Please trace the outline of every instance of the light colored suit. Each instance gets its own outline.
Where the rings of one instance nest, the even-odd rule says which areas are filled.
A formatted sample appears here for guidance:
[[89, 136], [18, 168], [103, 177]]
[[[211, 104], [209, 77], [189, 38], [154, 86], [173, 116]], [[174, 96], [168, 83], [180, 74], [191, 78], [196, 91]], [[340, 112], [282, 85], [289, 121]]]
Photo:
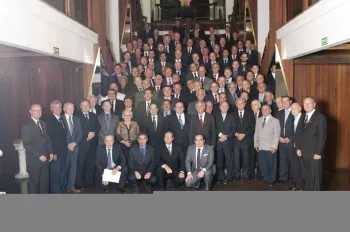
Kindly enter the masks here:
[[[203, 83], [202, 82], [202, 87], [205, 91], [209, 92], [207, 91], [210, 91], [210, 87], [212, 82], [213, 82], [213, 80], [207, 77], [205, 77]], [[199, 80], [200, 82], [200, 77], [199, 77], [194, 80]]]
[[280, 135], [280, 127], [279, 120], [270, 115], [268, 119], [265, 124], [265, 125], [264, 129], [262, 126], [264, 117], [261, 117], [257, 119], [254, 137], [254, 147], [258, 147], [260, 151], [261, 150], [270, 150], [274, 147], [277, 151]]
[[119, 116], [114, 114], [110, 114], [110, 124], [108, 129], [107, 123], [105, 117], [105, 113], [102, 113], [98, 115], [98, 120], [100, 125], [100, 129], [98, 135], [98, 144], [99, 146], [103, 144], [104, 144], [104, 136], [108, 134], [114, 134], [116, 127], [119, 122]]
[[209, 145], [204, 144], [201, 154], [200, 162], [201, 166], [197, 170], [196, 167], [196, 157], [197, 149], [196, 145], [192, 145], [188, 147], [186, 157], [185, 166], [186, 164], [186, 169], [188, 174], [191, 173], [193, 177], [192, 181], [186, 182], [187, 187], [191, 187], [198, 188], [200, 187], [201, 179], [199, 179], [197, 175], [200, 170], [204, 169], [206, 170], [203, 178], [206, 185], [206, 189], [207, 191], [211, 189], [212, 179], [213, 181], [213, 176], [216, 172], [216, 168], [214, 162], [214, 147]]

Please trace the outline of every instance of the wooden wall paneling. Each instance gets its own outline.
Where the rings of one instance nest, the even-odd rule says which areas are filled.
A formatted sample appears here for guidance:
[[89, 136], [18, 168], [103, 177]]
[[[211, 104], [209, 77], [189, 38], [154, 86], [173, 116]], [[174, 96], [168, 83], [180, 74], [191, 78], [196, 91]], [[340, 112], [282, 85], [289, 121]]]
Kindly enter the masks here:
[[123, 39], [125, 25], [127, 12], [128, 2], [128, 0], [119, 0], [119, 35], [120, 43], [122, 43]]
[[257, 18], [257, 0], [248, 0], [248, 3], [250, 14], [252, 25], [252, 29], [255, 42], [256, 45], [258, 40], [258, 35]]

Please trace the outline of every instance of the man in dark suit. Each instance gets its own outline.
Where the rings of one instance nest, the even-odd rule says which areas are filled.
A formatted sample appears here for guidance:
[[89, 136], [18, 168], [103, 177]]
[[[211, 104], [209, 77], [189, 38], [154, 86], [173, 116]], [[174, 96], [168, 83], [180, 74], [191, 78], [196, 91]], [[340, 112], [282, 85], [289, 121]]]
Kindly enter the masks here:
[[289, 189], [293, 191], [298, 191], [302, 190], [303, 186], [303, 182], [301, 164], [302, 158], [297, 155], [296, 145], [296, 141], [301, 135], [303, 131], [304, 126], [305, 114], [300, 113], [302, 109], [300, 105], [301, 104], [294, 102], [291, 106], [291, 112], [294, 116], [293, 121], [293, 136], [291, 137], [291, 141], [293, 144], [294, 150], [292, 158], [290, 161], [291, 167], [291, 171], [293, 174], [294, 178], [293, 187]]
[[134, 193], [139, 193], [139, 182], [143, 179], [145, 180], [148, 192], [152, 192], [152, 186], [156, 181], [155, 171], [156, 163], [156, 157], [154, 148], [148, 145], [147, 144], [148, 137], [145, 133], [140, 133], [137, 138], [138, 144], [133, 146], [130, 150], [128, 161], [129, 173], [129, 180], [133, 185], [133, 189]]
[[215, 120], [213, 116], [205, 112], [205, 103], [202, 101], [198, 101], [196, 104], [196, 109], [197, 113], [196, 114], [191, 116], [191, 122], [189, 130], [189, 144], [193, 144], [194, 142], [194, 137], [198, 134], [203, 134], [205, 137], [206, 142], [208, 145], [215, 146], [216, 142], [216, 137]]
[[167, 117], [166, 120], [165, 124], [164, 129], [172, 132], [174, 136], [174, 144], [179, 145], [182, 147], [183, 151], [187, 151], [187, 150], [189, 143], [189, 134], [190, 120], [190, 116], [184, 113], [184, 108], [185, 110], [184, 103], [180, 101], [176, 103], [175, 104], [175, 114], [173, 114]]
[[116, 174], [117, 172], [121, 172], [119, 181], [118, 185], [120, 193], [124, 193], [124, 187], [128, 173], [128, 169], [125, 157], [121, 148], [120, 145], [114, 145], [114, 135], [113, 134], [109, 135], [105, 135], [104, 141], [105, 145], [100, 146], [97, 148], [96, 161], [96, 166], [97, 174], [96, 176], [97, 180], [96, 182], [103, 185], [105, 192], [107, 192], [109, 183], [101, 179], [105, 169], [113, 170], [113, 174]]
[[160, 60], [158, 61], [156, 61], [155, 72], [158, 74], [162, 74], [162, 69], [163, 67], [167, 67], [172, 69], [173, 67], [173, 65], [169, 62], [167, 60], [167, 54], [165, 52], [161, 52], [159, 58], [160, 56]]
[[294, 154], [294, 145], [291, 139], [293, 136], [293, 124], [294, 126], [293, 120], [294, 118], [290, 108], [292, 101], [291, 97], [287, 96], [282, 96], [282, 102], [284, 109], [278, 113], [278, 119], [280, 122], [281, 133], [279, 141], [279, 181], [284, 182], [289, 180], [294, 180], [293, 173], [290, 172], [290, 164], [292, 157]]
[[32, 104], [29, 110], [31, 117], [28, 122], [22, 125], [21, 132], [21, 136], [23, 145], [26, 151], [26, 158], [27, 168], [29, 176], [29, 193], [41, 193], [45, 194], [49, 193], [49, 163], [53, 158], [53, 151], [50, 137], [48, 135], [46, 123], [40, 119], [42, 112], [41, 106], [37, 104]]
[[187, 172], [186, 183], [186, 187], [192, 187], [198, 189], [200, 186], [203, 179], [205, 183], [205, 190], [210, 192], [213, 178], [216, 172], [216, 168], [214, 164], [214, 149], [212, 146], [205, 144], [205, 140], [204, 135], [200, 134], [196, 134], [194, 140], [194, 144], [190, 146], [187, 151], [185, 163]]
[[157, 104], [154, 103], [150, 105], [150, 112], [149, 116], [145, 118], [144, 125], [144, 131], [148, 136], [148, 144], [154, 148], [156, 149], [159, 145], [163, 143], [164, 133], [164, 123], [165, 119], [162, 114], [158, 114], [158, 108]]
[[251, 66], [248, 62], [247, 64], [248, 58], [248, 54], [244, 52], [241, 55], [240, 53], [240, 58], [241, 62], [238, 70], [239, 70], [240, 75], [241, 75], [245, 76], [247, 72], [251, 70]]
[[[121, 117], [121, 112], [123, 108], [123, 101], [116, 99], [117, 92], [113, 89], [109, 89], [108, 92], [108, 99], [104, 101], [109, 101], [111, 104], [111, 113], [112, 113]], [[104, 100], [101, 104], [103, 105]]]
[[137, 106], [136, 112], [136, 116], [135, 121], [137, 121], [141, 129], [143, 130], [143, 123], [148, 115], [149, 115], [150, 105], [153, 104], [157, 104], [157, 102], [151, 99], [154, 97], [151, 89], [146, 89], [144, 92], [144, 101], [139, 102]]
[[94, 170], [94, 166], [87, 162], [90, 150], [92, 146], [97, 146], [97, 134], [100, 128], [98, 122], [97, 115], [89, 111], [90, 105], [89, 101], [83, 100], [80, 104], [81, 111], [77, 112], [77, 116], [80, 120], [82, 133], [82, 138], [79, 145], [79, 151], [77, 171], [76, 180], [76, 185], [77, 189], [86, 187], [86, 182], [90, 182], [92, 185], [91, 180], [87, 181], [87, 176], [93, 177]]
[[267, 104], [268, 106], [269, 104], [272, 110], [272, 116], [276, 118], [277, 118], [277, 115], [279, 111], [277, 105], [275, 101], [274, 103], [274, 95], [272, 91], [268, 90], [266, 91], [265, 92], [265, 103], [264, 101], [263, 105]]
[[162, 190], [166, 190], [166, 180], [170, 180], [172, 187], [172, 189], [185, 183], [185, 156], [181, 146], [173, 143], [174, 137], [172, 132], [169, 131], [164, 134], [164, 144], [161, 145], [157, 152], [157, 171], [156, 169], [157, 178], [162, 189]]
[[50, 107], [53, 114], [48, 117], [45, 121], [47, 125], [48, 134], [51, 140], [53, 151], [53, 159], [50, 164], [50, 192], [60, 194], [64, 192], [65, 188], [65, 181], [63, 181], [67, 178], [66, 163], [68, 150], [67, 146], [66, 135], [67, 132], [61, 116], [62, 110], [62, 103], [57, 100], [55, 100], [50, 103]]
[[218, 181], [220, 182], [225, 181], [225, 177], [224, 166], [227, 169], [226, 180], [230, 182], [234, 179], [234, 165], [233, 163], [234, 159], [233, 155], [234, 141], [234, 136], [236, 132], [236, 121], [233, 114], [228, 113], [229, 107], [230, 109], [228, 102], [221, 102], [220, 105], [220, 112], [215, 115], [216, 127], [217, 140], [216, 144], [217, 144], [216, 148], [217, 154], [216, 160], [218, 176]]
[[272, 91], [274, 94], [276, 91], [276, 64], [272, 64], [271, 69], [270, 67], [270, 72], [268, 73], [266, 81], [267, 83], [268, 89]]
[[149, 24], [147, 22], [144, 26], [143, 35], [143, 39], [144, 43], [146, 43], [148, 39], [148, 38], [152, 38], [153, 36], [153, 32]]
[[174, 33], [178, 32], [179, 33], [181, 38], [180, 37], [181, 44], [183, 40], [185, 35], [185, 31], [184, 27], [181, 26], [181, 22], [180, 20], [176, 20], [175, 22], [175, 26], [173, 27], [172, 28], [172, 29]]
[[248, 64], [252, 65], [250, 66], [257, 65], [258, 65], [258, 52], [252, 49], [251, 46], [251, 42], [250, 40], [246, 40], [245, 49], [245, 51], [248, 55]]
[[303, 131], [298, 139], [296, 144], [297, 150], [297, 155], [302, 158], [302, 170], [304, 183], [303, 190], [312, 191], [320, 191], [322, 183], [322, 165], [323, 151], [326, 140], [327, 132], [327, 124], [326, 117], [321, 113], [315, 110], [316, 104], [314, 97], [310, 96], [305, 97], [303, 102], [304, 108], [306, 112]]
[[[255, 128], [254, 129], [255, 124], [255, 120], [251, 110], [245, 109], [246, 105], [246, 101], [242, 98], [238, 98], [236, 102], [237, 111], [234, 112], [236, 120], [236, 132], [234, 140], [234, 157], [235, 175], [235, 179], [239, 179], [241, 178], [245, 180], [249, 179], [249, 168], [250, 164], [249, 163], [252, 151], [253, 143], [254, 143], [253, 139]], [[242, 177], [241, 174], [241, 168], [242, 170]]]
[[65, 115], [64, 113], [63, 121], [67, 129], [66, 137], [68, 146], [67, 163], [67, 184], [66, 186], [67, 192], [78, 193], [82, 191], [76, 188], [76, 183], [77, 167], [79, 151], [79, 145], [82, 138], [82, 133], [80, 120], [77, 116], [73, 116], [74, 110], [74, 104], [70, 102], [64, 103], [64, 109]]

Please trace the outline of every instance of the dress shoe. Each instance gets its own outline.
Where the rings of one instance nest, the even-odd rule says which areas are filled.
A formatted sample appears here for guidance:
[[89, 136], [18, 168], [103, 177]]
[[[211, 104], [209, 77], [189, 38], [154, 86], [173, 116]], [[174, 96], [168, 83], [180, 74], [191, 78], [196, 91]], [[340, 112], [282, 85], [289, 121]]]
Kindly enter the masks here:
[[302, 189], [300, 188], [296, 188], [296, 187], [291, 190], [293, 191], [302, 191]]
[[82, 191], [75, 188], [72, 189], [67, 191], [69, 192], [67, 193], [79, 193]]
[[275, 182], [270, 182], [269, 185], [271, 187], [275, 185]]
[[140, 192], [138, 187], [134, 187], [133, 189], [133, 193], [135, 193], [136, 194]]
[[147, 193], [153, 193], [152, 187], [150, 186], [146, 186], [146, 189]]

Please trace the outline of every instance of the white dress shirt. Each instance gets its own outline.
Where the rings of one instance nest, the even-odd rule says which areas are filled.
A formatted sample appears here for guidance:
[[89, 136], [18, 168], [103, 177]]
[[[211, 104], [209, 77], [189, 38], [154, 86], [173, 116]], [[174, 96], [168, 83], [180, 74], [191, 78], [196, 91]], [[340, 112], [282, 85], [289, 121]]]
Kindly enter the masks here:
[[185, 115], [183, 112], [182, 114], [178, 115], [180, 114], [177, 114], [178, 121], [180, 116], [181, 116], [181, 119], [183, 123], [184, 126], [185, 124]]
[[308, 117], [307, 123], [306, 121], [307, 124], [310, 120], [312, 116], [315, 111], [315, 109], [313, 109], [313, 110], [307, 113], [306, 112], [306, 116]]
[[[40, 120], [37, 120], [32, 117], [31, 117], [37, 125]], [[39, 122], [39, 126], [42, 132], [43, 132], [42, 128], [40, 123]]]
[[[114, 169], [116, 165], [113, 161], [113, 146], [112, 148], [107, 148], [106, 146], [106, 150], [107, 158], [108, 160], [108, 150], [110, 149], [111, 157], [111, 161], [112, 169]], [[121, 170], [121, 166], [117, 166], [117, 169], [120, 170]], [[107, 162], [108, 164], [108, 161]]]
[[72, 129], [70, 123], [69, 118], [71, 117], [72, 119], [72, 123], [74, 128], [73, 117], [74, 116], [69, 116], [68, 114], [65, 114], [66, 122], [67, 122], [69, 131], [72, 131], [73, 127]]

